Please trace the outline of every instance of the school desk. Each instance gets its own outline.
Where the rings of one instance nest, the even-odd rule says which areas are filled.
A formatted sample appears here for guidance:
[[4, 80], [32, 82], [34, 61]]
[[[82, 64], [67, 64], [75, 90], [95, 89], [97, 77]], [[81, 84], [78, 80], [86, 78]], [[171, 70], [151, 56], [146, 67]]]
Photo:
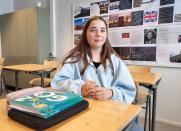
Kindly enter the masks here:
[[7, 66], [3, 66], [3, 70], [6, 70], [15, 72], [15, 82], [16, 90], [18, 90], [19, 84], [18, 80], [18, 76], [19, 72], [31, 73], [32, 74], [39, 75], [41, 78], [41, 86], [44, 87], [44, 79], [43, 79], [46, 75], [47, 73], [51, 73], [46, 71], [46, 70], [51, 69], [52, 69], [52, 70], [57, 68], [57, 65], [53, 66], [55, 65], [51, 65], [35, 64], [21, 64], [19, 65], [13, 65]]
[[142, 85], [147, 88], [153, 93], [152, 106], [152, 115], [151, 130], [154, 131], [155, 131], [155, 127], [156, 111], [156, 102], [157, 92], [157, 88], [161, 80], [161, 75], [158, 73], [141, 73], [131, 72], [131, 74], [133, 78], [134, 81], [137, 82], [141, 85]]
[[[75, 131], [73, 130], [82, 131], [115, 131], [124, 129], [140, 112], [141, 111], [141, 107], [139, 105], [135, 105], [122, 103], [114, 102], [111, 100], [103, 100], [105, 101], [98, 100], [94, 100], [90, 98], [85, 99], [89, 101], [89, 107], [85, 110], [78, 114], [54, 126], [47, 129], [47, 131]], [[6, 103], [6, 99], [1, 99], [0, 102], [0, 108], [1, 106], [0, 113], [0, 130], [3, 131], [11, 131], [15, 130], [20, 131], [29, 131], [33, 130], [11, 119], [7, 116]]]

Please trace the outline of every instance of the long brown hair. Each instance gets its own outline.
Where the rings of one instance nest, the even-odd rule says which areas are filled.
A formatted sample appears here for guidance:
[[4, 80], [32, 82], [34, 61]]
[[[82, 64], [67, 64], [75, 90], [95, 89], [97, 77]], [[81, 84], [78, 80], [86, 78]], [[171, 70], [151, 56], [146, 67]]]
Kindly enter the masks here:
[[[106, 30], [108, 34], [108, 28], [106, 22], [102, 17], [98, 16], [94, 16], [92, 17], [91, 17], [85, 25], [85, 26], [82, 33], [80, 41], [77, 45], [77, 46], [72, 49], [64, 59], [62, 63], [62, 65], [66, 64], [67, 63], [74, 63], [80, 60], [81, 59], [83, 60], [84, 66], [82, 70], [81, 71], [81, 75], [84, 74], [85, 71], [89, 63], [88, 58], [87, 60], [87, 55], [89, 56], [92, 61], [92, 56], [91, 52], [90, 47], [87, 40], [87, 30], [91, 22], [95, 20], [100, 20], [104, 22], [106, 26]], [[106, 60], [108, 59], [112, 66], [113, 69], [113, 65], [111, 59], [111, 54], [114, 53], [116, 54], [112, 47], [111, 46], [109, 42], [108, 37], [107, 37], [105, 42], [102, 48], [101, 55], [101, 61], [105, 69], [106, 69]], [[73, 60], [71, 61], [65, 61], [69, 58], [73, 58]]]

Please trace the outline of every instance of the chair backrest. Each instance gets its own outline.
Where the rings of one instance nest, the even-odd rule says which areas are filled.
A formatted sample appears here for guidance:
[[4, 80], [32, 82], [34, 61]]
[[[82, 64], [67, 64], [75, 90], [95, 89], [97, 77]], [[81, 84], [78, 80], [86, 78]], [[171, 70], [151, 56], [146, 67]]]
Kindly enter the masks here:
[[0, 90], [0, 96], [2, 93], [3, 84], [2, 86], [3, 83], [5, 86], [5, 82], [2, 71], [3, 71], [3, 67], [5, 62], [5, 57], [0, 57], [0, 88], [1, 92]]
[[59, 66], [61, 62], [59, 61], [52, 61], [44, 60], [44, 65], [51, 65], [56, 66], [57, 69], [58, 67]]
[[44, 60], [44, 65], [52, 66], [50, 65], [57, 67], [54, 69], [49, 69], [45, 71], [52, 71], [51, 74], [50, 78], [52, 75], [53, 77], [57, 69], [61, 64], [61, 62], [59, 61], [52, 61]]
[[129, 65], [127, 66], [130, 72], [144, 73], [150, 73], [151, 71], [151, 67], [147, 66], [137, 66], [133, 65]]
[[0, 77], [1, 75], [3, 66], [4, 66], [5, 61], [5, 57], [0, 57]]
[[5, 57], [0, 57], [0, 65], [3, 66], [5, 62]]

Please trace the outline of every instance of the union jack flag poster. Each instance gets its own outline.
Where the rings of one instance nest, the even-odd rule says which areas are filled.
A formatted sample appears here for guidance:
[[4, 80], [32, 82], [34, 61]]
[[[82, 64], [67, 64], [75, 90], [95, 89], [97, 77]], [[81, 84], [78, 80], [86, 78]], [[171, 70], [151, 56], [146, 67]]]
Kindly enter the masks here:
[[158, 11], [153, 10], [151, 11], [145, 11], [144, 14], [144, 24], [157, 24], [158, 22]]

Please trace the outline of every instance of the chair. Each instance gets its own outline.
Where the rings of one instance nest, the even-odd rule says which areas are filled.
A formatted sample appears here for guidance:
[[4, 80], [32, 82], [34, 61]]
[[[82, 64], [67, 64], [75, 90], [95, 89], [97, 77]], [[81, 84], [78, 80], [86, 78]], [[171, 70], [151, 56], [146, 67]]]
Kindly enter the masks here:
[[2, 72], [5, 61], [5, 57], [0, 57], [0, 89], [1, 87], [0, 92], [0, 97], [2, 94], [3, 90], [3, 86], [4, 78]]
[[[141, 105], [147, 104], [146, 105], [145, 107], [143, 106], [142, 108], [145, 108], [145, 115], [144, 124], [144, 131], [146, 131], [147, 121], [147, 114], [149, 110], [149, 131], [150, 129], [151, 121], [150, 117], [151, 119], [151, 97], [149, 92], [145, 90], [144, 90], [140, 88], [145, 86], [140, 86], [139, 83], [135, 82], [135, 85], [137, 89], [137, 94], [135, 100], [135, 102], [133, 103]], [[148, 66], [133, 66], [129, 65], [128, 68], [130, 72], [143, 73], [149, 73], [151, 72], [151, 68]]]
[[[57, 69], [60, 64], [60, 62], [58, 61], [50, 61], [44, 60], [44, 65], [48, 66], [49, 65], [56, 65], [57, 68], [55, 69], [50, 69], [46, 70], [47, 75], [48, 74], [46, 78], [44, 78], [44, 85], [45, 87], [49, 87], [50, 85], [51, 80], [50, 76], [51, 78], [50, 73], [51, 73]], [[29, 83], [31, 86], [32, 87], [37, 86], [41, 86], [41, 78], [40, 77], [32, 79]]]

